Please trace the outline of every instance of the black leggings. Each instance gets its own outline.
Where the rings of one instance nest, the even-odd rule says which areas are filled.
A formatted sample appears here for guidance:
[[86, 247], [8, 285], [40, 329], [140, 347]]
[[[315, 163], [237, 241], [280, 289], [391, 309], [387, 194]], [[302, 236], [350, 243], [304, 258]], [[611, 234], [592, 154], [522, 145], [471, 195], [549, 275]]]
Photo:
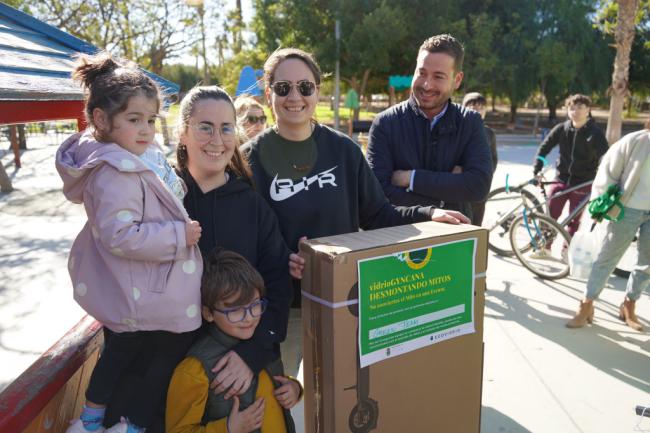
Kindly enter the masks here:
[[[194, 340], [195, 331], [178, 334], [165, 331], [143, 331], [116, 333], [104, 328], [105, 346], [92, 374], [86, 393], [86, 399], [97, 404], [112, 406], [114, 402], [119, 405], [121, 413], [117, 415], [127, 417], [130, 422], [140, 427], [149, 427], [160, 405], [164, 404], [169, 383], [175, 367], [182, 360]], [[132, 381], [134, 386], [128, 386], [129, 391], [121, 395], [117, 403], [113, 397], [116, 391], [126, 381]]]

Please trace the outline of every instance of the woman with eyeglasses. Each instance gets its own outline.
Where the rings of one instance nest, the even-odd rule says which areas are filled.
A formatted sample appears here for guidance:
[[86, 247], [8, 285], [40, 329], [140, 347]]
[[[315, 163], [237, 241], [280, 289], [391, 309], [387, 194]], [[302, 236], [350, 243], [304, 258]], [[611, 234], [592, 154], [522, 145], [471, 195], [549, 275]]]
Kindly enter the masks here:
[[[322, 71], [310, 53], [294, 48], [276, 50], [266, 61], [264, 67], [265, 94], [276, 121], [275, 127], [266, 130], [245, 146], [257, 191], [266, 199], [277, 215], [282, 233], [289, 248], [296, 251], [301, 237], [314, 238], [383, 227], [407, 224], [420, 221], [433, 220], [454, 223], [470, 223], [461, 213], [423, 207], [395, 208], [387, 200], [379, 183], [369, 167], [359, 146], [346, 135], [318, 123], [313, 117], [319, 98]], [[292, 253], [292, 275], [300, 276], [305, 261]], [[301, 298], [300, 285], [295, 283], [293, 305], [299, 308]]]
[[235, 106], [237, 118], [237, 124], [243, 133], [242, 142], [245, 142], [254, 138], [266, 128], [267, 118], [264, 112], [263, 106], [251, 96], [240, 96], [235, 101]]
[[188, 189], [184, 202], [187, 213], [200, 223], [203, 230], [198, 246], [205, 257], [217, 246], [239, 253], [253, 265], [263, 277], [267, 293], [268, 306], [252, 338], [239, 343], [215, 365], [213, 371], [217, 373], [211, 385], [218, 393], [228, 390], [224, 397], [229, 398], [247, 390], [253, 378], [262, 368], [280, 357], [279, 344], [285, 339], [291, 295], [291, 284], [287, 265], [289, 252], [280, 233], [277, 218], [266, 202], [251, 188], [250, 169], [240, 153], [236, 127], [235, 107], [227, 92], [216, 86], [193, 88], [181, 101], [178, 130], [180, 141], [177, 151], [177, 168]]

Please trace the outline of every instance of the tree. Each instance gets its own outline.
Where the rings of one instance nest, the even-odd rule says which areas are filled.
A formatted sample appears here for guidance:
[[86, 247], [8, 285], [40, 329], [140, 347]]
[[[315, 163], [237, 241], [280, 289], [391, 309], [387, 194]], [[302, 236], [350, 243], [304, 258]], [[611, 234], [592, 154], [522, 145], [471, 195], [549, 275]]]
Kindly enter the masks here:
[[[584, 74], [591, 75], [589, 64], [593, 65], [599, 61], [603, 54], [604, 41], [598, 31], [594, 29], [590, 17], [595, 11], [595, 5], [593, 0], [539, 0], [537, 14], [539, 25], [538, 45], [534, 55], [539, 61], [538, 73], [540, 90], [544, 94], [549, 112], [549, 120], [554, 120], [556, 116], [556, 107], [571, 93], [581, 92], [588, 94], [595, 90], [605, 90], [592, 87], [590, 81], [582, 78]], [[606, 75], [601, 73], [602, 78], [606, 80]]]
[[7, 193], [12, 192], [13, 188], [11, 180], [7, 174], [3, 164], [1, 162], [0, 165], [0, 192]]
[[499, 71], [494, 80], [494, 90], [496, 94], [507, 96], [510, 102], [510, 122], [515, 123], [517, 107], [529, 97], [538, 82], [538, 72], [539, 58], [530, 54], [535, 52], [538, 45], [539, 23], [536, 19], [536, 3], [531, 1], [505, 0], [492, 3], [487, 12], [497, 18], [499, 23], [499, 32], [495, 37], [495, 44], [494, 49], [500, 62]]
[[142, 0], [138, 2], [124, 2], [120, 0], [44, 0], [37, 3], [34, 10], [37, 17], [69, 33], [94, 45], [135, 61], [143, 67], [155, 73], [161, 73], [164, 62], [179, 56], [197, 41], [200, 33], [197, 29], [200, 21], [197, 10], [178, 0]]
[[607, 140], [611, 145], [621, 137], [623, 107], [625, 98], [629, 91], [628, 86], [630, 54], [635, 33], [635, 21], [639, 0], [617, 0], [618, 8], [616, 29], [615, 33], [616, 49], [616, 55], [614, 63], [614, 70], [612, 76], [612, 84], [610, 88], [610, 108], [606, 134]]
[[352, 1], [328, 0], [255, 0], [256, 13], [252, 26], [257, 36], [257, 46], [268, 53], [280, 47], [294, 46], [314, 53], [324, 71], [333, 71], [336, 58], [336, 50], [334, 34], [335, 20], [339, 18], [341, 31], [340, 52], [341, 78], [363, 98], [368, 96], [368, 84], [373, 74], [383, 79], [382, 91], [386, 89], [388, 74], [409, 74], [413, 71], [418, 47], [424, 39], [436, 33], [451, 32], [457, 34], [459, 29], [465, 29], [464, 16], [456, 3], [448, 0], [374, 0]]

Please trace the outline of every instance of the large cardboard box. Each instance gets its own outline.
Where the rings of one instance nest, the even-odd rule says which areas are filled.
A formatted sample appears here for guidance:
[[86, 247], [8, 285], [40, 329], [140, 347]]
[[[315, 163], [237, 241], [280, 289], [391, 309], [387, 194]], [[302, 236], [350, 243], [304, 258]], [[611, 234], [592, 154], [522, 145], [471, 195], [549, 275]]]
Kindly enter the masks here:
[[[385, 433], [466, 433], [479, 432], [483, 357], [483, 327], [485, 276], [487, 261], [487, 231], [473, 226], [457, 226], [428, 222], [418, 224], [309, 240], [301, 245], [301, 252], [307, 261], [302, 287], [303, 346], [305, 393], [305, 426], [308, 433], [376, 432]], [[371, 353], [369, 366], [361, 368], [358, 341], [360, 304], [363, 315], [386, 325], [367, 332], [364, 324], [363, 335], [383, 338], [407, 333], [414, 322], [434, 326], [430, 333], [415, 339], [428, 345], [411, 351], [410, 342], [383, 347]], [[434, 303], [455, 291], [466, 291], [469, 301], [461, 308], [472, 323], [460, 326], [463, 330], [450, 332], [436, 328], [447, 326], [445, 322], [462, 316], [456, 306], [442, 305], [436, 313], [421, 315], [415, 321], [394, 316], [396, 323], [381, 322], [382, 317], [393, 314], [397, 304], [401, 315], [413, 303]], [[383, 256], [403, 262], [416, 272], [410, 277], [385, 277], [394, 271], [390, 264], [384, 265]], [[368, 258], [380, 258], [369, 262], [376, 264], [373, 273], [389, 272], [372, 281], [365, 266]], [[359, 262], [363, 265], [361, 305], [358, 296]], [[465, 248], [460, 257], [452, 250], [458, 246]], [[423, 265], [429, 272], [428, 276], [419, 273]], [[438, 276], [430, 277], [432, 269]], [[467, 245], [473, 245], [467, 254]]]

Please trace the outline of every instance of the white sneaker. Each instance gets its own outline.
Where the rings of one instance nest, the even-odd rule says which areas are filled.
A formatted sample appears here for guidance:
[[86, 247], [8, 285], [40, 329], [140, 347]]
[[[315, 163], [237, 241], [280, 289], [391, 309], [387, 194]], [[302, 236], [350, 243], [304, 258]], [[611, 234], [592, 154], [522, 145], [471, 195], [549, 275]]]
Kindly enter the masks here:
[[66, 433], [105, 433], [105, 429], [102, 427], [94, 431], [87, 430], [84, 426], [82, 421], [80, 420], [82, 419], [78, 419], [74, 421], [73, 421], [66, 431]]
[[120, 422], [119, 422], [106, 430], [105, 429], [105, 433], [126, 433], [128, 428], [128, 423], [125, 418], [121, 418]]
[[532, 251], [529, 255], [529, 258], [532, 259], [543, 260], [547, 260], [551, 259], [550, 251], [544, 248], [543, 248]]

